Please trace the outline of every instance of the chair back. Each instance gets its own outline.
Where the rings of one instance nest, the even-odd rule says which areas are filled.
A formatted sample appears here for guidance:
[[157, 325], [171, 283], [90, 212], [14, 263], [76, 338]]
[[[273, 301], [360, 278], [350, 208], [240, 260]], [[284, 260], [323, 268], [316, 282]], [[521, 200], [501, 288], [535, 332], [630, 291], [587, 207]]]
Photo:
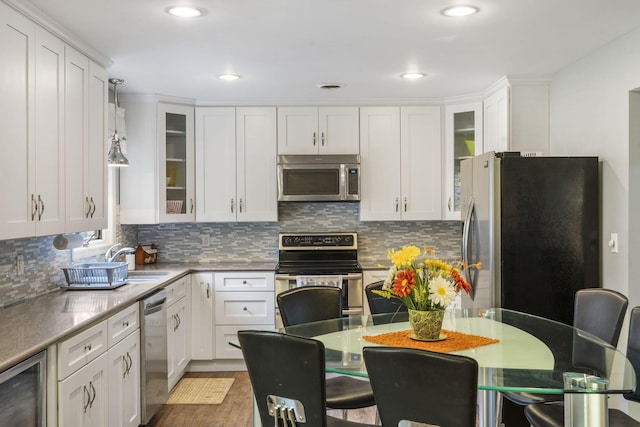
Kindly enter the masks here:
[[574, 327], [589, 333], [605, 341], [615, 347], [618, 342], [628, 303], [627, 297], [620, 293], [611, 289], [597, 288], [589, 288], [576, 291], [574, 307]]
[[368, 284], [365, 288], [365, 292], [371, 313], [372, 314], [392, 313], [407, 312], [408, 310], [406, 306], [400, 301], [396, 299], [388, 299], [376, 294], [371, 291], [376, 290], [381, 290], [385, 281], [378, 281]]
[[[306, 425], [323, 427], [327, 426], [324, 362], [324, 345], [317, 340], [287, 335], [271, 331], [244, 330], [238, 332], [238, 337], [246, 365], [263, 427], [274, 425], [274, 416], [269, 413], [269, 396], [276, 396], [287, 399], [294, 399], [300, 402], [304, 408]], [[282, 425], [288, 425], [285, 421]]]
[[465, 356], [431, 352], [417, 349], [385, 347], [365, 347], [362, 352], [383, 426], [397, 426], [403, 420], [449, 427], [476, 427], [477, 388], [478, 382], [478, 363], [473, 359]]
[[299, 324], [338, 318], [342, 317], [342, 293], [340, 287], [330, 286], [304, 286], [287, 290], [277, 295], [276, 300], [283, 324], [285, 327]]
[[[628, 337], [626, 357], [631, 363], [634, 369], [637, 378], [640, 382], [640, 307], [634, 307], [631, 311], [629, 323]], [[635, 392], [624, 394], [624, 398], [636, 402], [640, 402], [640, 387], [636, 387]]]

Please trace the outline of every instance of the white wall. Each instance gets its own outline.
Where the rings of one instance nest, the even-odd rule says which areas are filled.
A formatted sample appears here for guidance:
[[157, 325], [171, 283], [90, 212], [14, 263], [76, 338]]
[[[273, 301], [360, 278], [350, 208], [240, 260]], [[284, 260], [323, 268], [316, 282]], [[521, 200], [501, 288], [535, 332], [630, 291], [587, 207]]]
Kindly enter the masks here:
[[[640, 105], [637, 94], [629, 93], [640, 86], [640, 28], [615, 41], [595, 51], [586, 57], [558, 72], [552, 77], [550, 95], [550, 155], [597, 155], [601, 162], [601, 215], [602, 281], [603, 287], [614, 289], [628, 296], [630, 308], [640, 304], [640, 278], [637, 273], [640, 268], [640, 183], [640, 132], [637, 127], [640, 122]], [[619, 254], [611, 253], [607, 244], [611, 233], [619, 233]], [[627, 322], [624, 323], [619, 346], [623, 351], [626, 347]], [[640, 419], [640, 405], [631, 404], [629, 409], [632, 416]], [[632, 107], [633, 141], [630, 145], [630, 103]], [[611, 406], [625, 406], [626, 402], [617, 397]]]
[[[555, 155], [598, 155], [601, 161], [602, 198], [602, 226], [601, 243], [603, 258], [602, 278], [604, 287], [615, 289], [629, 296], [631, 306], [640, 305], [640, 290], [629, 286], [629, 188], [629, 91], [640, 86], [640, 30], [637, 30], [598, 50], [554, 75], [551, 83], [550, 102], [550, 154]], [[607, 245], [611, 232], [618, 232], [620, 250], [619, 254], [612, 254]]]

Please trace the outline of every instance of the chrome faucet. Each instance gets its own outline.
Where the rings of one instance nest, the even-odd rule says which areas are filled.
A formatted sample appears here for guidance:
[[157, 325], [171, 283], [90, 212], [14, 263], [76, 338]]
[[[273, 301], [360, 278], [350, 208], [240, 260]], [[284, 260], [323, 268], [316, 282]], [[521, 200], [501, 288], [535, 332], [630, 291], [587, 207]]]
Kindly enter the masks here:
[[112, 255], [112, 251], [116, 248], [122, 245], [120, 244], [122, 243], [117, 243], [115, 244], [109, 248], [105, 254], [105, 262], [116, 262], [116, 261], [121, 255], [126, 254], [131, 254], [135, 253], [135, 249], [131, 247], [124, 247], [116, 252], [116, 253]]

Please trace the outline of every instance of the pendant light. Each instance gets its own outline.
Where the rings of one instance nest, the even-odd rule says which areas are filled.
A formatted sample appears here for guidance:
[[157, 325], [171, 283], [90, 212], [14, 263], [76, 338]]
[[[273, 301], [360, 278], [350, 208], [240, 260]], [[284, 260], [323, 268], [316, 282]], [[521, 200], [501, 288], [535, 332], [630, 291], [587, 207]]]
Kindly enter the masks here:
[[129, 165], [129, 162], [122, 152], [121, 147], [121, 141], [126, 141], [125, 137], [120, 138], [117, 129], [117, 111], [118, 105], [117, 88], [118, 84], [123, 84], [124, 80], [115, 78], [110, 78], [109, 82], [114, 85], [114, 134], [110, 138], [111, 143], [107, 158], [108, 166], [115, 167], [124, 167]]

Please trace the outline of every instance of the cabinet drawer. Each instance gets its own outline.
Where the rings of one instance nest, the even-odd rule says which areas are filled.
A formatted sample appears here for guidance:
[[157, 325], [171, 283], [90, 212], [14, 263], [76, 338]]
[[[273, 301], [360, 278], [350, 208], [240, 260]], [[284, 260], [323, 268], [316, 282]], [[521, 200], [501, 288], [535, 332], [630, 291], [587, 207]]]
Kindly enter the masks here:
[[255, 325], [231, 326], [217, 326], [215, 336], [215, 359], [242, 359], [243, 355], [241, 350], [230, 345], [229, 342], [234, 341], [238, 344], [237, 335], [238, 330], [245, 330], [249, 329], [254, 330], [275, 330], [275, 324], [253, 324]]
[[275, 314], [274, 292], [217, 292], [215, 302], [215, 316], [217, 325], [236, 325], [259, 324], [274, 324]]
[[167, 297], [167, 306], [171, 305], [175, 302], [187, 295], [187, 281], [190, 276], [186, 276], [177, 280], [166, 287]]
[[135, 330], [139, 328], [139, 304], [134, 304], [129, 307], [112, 316], [107, 320], [108, 324], [108, 346], [111, 347]]
[[58, 344], [58, 379], [62, 380], [77, 370], [93, 360], [106, 351], [108, 340], [108, 331], [107, 320], [106, 320]]
[[257, 272], [253, 273], [249, 272], [244, 272], [240, 273], [215, 273], [215, 287], [216, 291], [267, 291], [275, 289], [275, 274], [267, 272]]

